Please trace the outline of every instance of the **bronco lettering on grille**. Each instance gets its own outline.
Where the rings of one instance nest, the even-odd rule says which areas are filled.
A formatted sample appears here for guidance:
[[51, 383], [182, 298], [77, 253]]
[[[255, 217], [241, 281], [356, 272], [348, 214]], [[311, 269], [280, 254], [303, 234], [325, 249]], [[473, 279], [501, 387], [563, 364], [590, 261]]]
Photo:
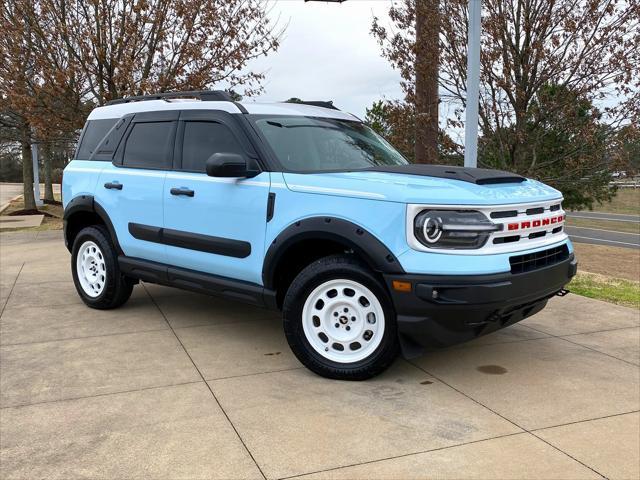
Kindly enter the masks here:
[[507, 227], [507, 231], [514, 231], [532, 228], [537, 228], [541, 226], [555, 225], [564, 222], [564, 215], [556, 215], [558, 216], [548, 217], [543, 219], [539, 219], [531, 221], [525, 221], [513, 223], [509, 223]]

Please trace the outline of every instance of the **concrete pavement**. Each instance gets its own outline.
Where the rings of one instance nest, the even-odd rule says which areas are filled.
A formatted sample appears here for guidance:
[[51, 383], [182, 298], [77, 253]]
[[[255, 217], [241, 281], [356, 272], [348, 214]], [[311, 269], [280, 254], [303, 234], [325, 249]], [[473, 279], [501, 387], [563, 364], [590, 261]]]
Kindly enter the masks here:
[[153, 285], [138, 285], [126, 306], [114, 311], [95, 311], [82, 304], [74, 289], [60, 231], [0, 234], [0, 478], [336, 478], [340, 479], [473, 478], [636, 478], [640, 477], [640, 317], [638, 311], [572, 295], [553, 299], [543, 312], [517, 325], [470, 343], [426, 355], [410, 363], [399, 358], [389, 371], [371, 381], [354, 383], [325, 380], [303, 369], [288, 349], [277, 314], [230, 302]]
[[0, 183], [0, 212], [2, 212], [8, 205], [10, 201], [23, 193], [23, 188], [22, 184]]

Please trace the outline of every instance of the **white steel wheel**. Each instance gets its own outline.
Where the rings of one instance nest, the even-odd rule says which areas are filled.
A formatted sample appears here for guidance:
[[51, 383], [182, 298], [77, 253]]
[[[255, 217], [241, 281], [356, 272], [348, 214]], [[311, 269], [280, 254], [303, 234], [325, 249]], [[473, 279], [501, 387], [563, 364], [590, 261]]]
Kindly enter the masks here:
[[339, 363], [355, 363], [367, 358], [379, 347], [385, 332], [385, 317], [381, 303], [371, 290], [358, 282], [346, 279], [336, 279], [325, 282], [313, 290], [304, 303], [302, 318], [303, 331], [307, 340], [313, 349], [324, 358]]
[[85, 294], [92, 298], [98, 297], [103, 291], [105, 287], [107, 276], [105, 261], [103, 253], [98, 245], [92, 241], [85, 241], [80, 247], [77, 254], [76, 263], [76, 271], [79, 282]]

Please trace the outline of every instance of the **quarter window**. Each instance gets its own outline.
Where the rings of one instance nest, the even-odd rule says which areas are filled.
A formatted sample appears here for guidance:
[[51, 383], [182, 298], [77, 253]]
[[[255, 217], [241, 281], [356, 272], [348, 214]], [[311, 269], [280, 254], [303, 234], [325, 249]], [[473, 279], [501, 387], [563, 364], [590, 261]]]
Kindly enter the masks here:
[[174, 138], [175, 122], [145, 122], [143, 123], [135, 123], [127, 139], [124, 151], [123, 162], [123, 166], [156, 169], [171, 169], [172, 163], [172, 154]]
[[230, 129], [226, 126], [220, 123], [214, 122], [207, 122], [189, 121], [185, 123], [183, 146], [182, 165], [182, 169], [187, 171], [204, 172], [207, 159], [216, 153], [243, 153], [243, 150], [238, 141]]
[[88, 120], [77, 153], [76, 158], [80, 160], [88, 160], [94, 152], [96, 148], [113, 126], [117, 123], [118, 119], [110, 119]]

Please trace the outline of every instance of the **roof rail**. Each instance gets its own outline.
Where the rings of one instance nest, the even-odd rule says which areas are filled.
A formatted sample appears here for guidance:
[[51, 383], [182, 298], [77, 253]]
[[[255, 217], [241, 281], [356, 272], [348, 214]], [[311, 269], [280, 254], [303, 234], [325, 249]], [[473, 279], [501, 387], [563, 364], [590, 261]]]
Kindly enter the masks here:
[[304, 101], [300, 100], [290, 101], [289, 100], [284, 103], [287, 103], [302, 104], [307, 105], [321, 107], [340, 111], [339, 110], [333, 103], [333, 101]]
[[234, 102], [234, 101], [228, 92], [219, 90], [206, 90], [202, 91], [169, 92], [163, 93], [125, 97], [109, 101], [104, 105], [111, 105], [122, 104], [132, 102], [155, 100], [167, 100], [173, 98], [196, 98], [202, 101], [225, 101]]

